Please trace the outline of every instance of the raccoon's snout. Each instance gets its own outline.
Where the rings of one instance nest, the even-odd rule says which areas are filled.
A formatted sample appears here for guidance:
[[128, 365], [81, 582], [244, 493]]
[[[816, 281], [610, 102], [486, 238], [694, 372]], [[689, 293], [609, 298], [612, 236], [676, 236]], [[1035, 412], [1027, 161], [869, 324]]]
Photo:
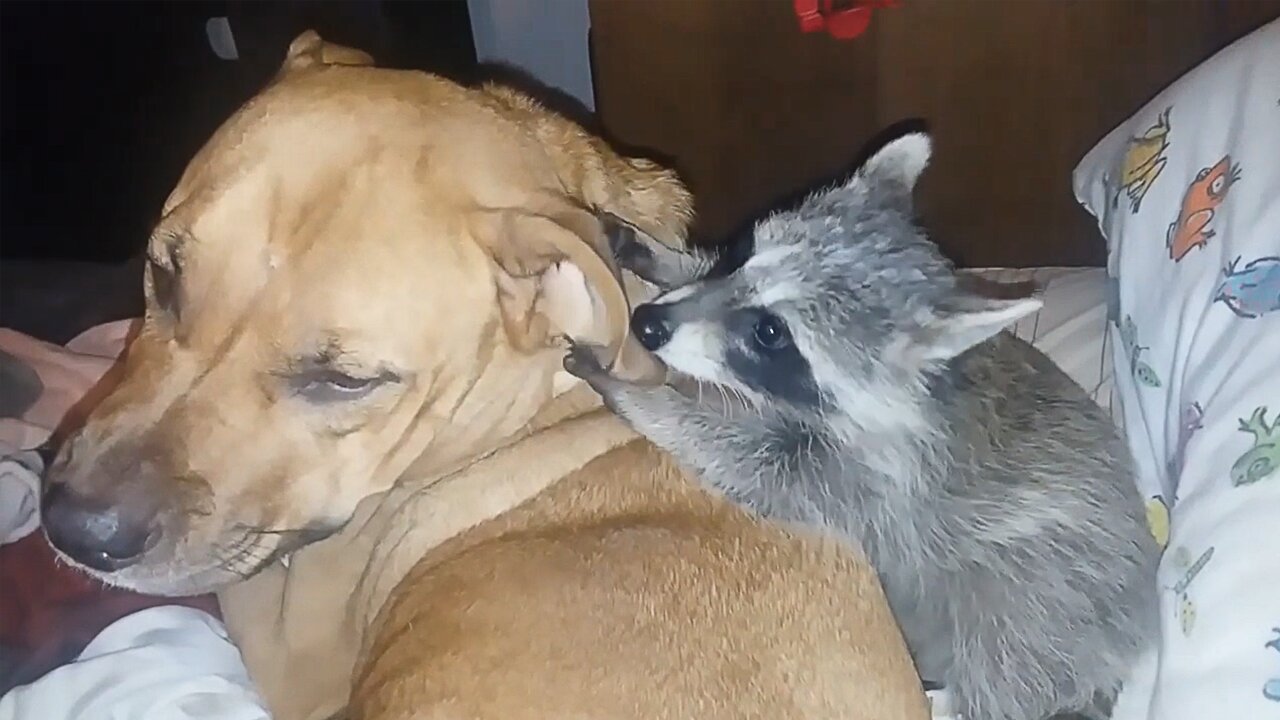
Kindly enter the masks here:
[[651, 352], [656, 351], [670, 340], [672, 333], [671, 322], [667, 305], [644, 304], [635, 308], [631, 321], [631, 328], [633, 333], [644, 348]]

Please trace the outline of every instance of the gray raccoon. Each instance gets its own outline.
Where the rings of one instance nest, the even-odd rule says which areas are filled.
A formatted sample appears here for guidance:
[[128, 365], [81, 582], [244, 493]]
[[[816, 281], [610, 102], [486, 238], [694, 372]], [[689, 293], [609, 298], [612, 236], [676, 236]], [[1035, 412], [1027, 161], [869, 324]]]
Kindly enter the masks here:
[[621, 226], [611, 236], [622, 265], [665, 290], [651, 303], [637, 308], [631, 321], [635, 336], [692, 387], [634, 385], [607, 374], [592, 347], [576, 346], [565, 359], [566, 368], [592, 385], [616, 413], [726, 496], [769, 518], [823, 528], [859, 544], [875, 567], [923, 678], [945, 684], [959, 713], [969, 720], [1039, 720], [1064, 712], [1107, 713], [1129, 671], [1157, 638], [1157, 546], [1148, 528], [1128, 449], [1108, 418], [1069, 377], [1040, 352], [1001, 329], [1040, 307], [1038, 299], [993, 300], [965, 289], [951, 266], [913, 221], [912, 190], [931, 153], [927, 135], [898, 138], [873, 156], [846, 183], [810, 196], [795, 210], [769, 216], [755, 224], [749, 256], [736, 270], [711, 256], [674, 251]]

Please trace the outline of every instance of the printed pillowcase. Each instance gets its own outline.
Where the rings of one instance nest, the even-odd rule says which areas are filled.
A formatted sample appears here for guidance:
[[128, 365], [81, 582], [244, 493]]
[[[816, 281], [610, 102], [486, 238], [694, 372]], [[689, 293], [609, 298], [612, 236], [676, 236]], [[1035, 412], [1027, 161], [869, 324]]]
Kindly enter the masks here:
[[1154, 533], [1166, 549], [1160, 569], [1162, 636], [1158, 656], [1136, 672], [1115, 712], [1118, 719], [1280, 718], [1280, 20], [1230, 46], [1173, 84], [1095, 146], [1075, 169], [1076, 198], [1096, 218], [1108, 244], [1108, 328], [1113, 347], [1115, 398], [1135, 458]]

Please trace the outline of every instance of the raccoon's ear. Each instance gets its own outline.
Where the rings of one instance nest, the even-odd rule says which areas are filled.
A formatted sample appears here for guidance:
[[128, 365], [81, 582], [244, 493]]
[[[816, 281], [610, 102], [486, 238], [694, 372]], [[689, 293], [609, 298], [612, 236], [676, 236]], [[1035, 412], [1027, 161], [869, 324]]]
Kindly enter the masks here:
[[870, 198], [891, 204], [911, 206], [913, 189], [931, 158], [932, 142], [927, 133], [911, 133], [894, 139], [875, 152], [858, 170], [850, 181], [850, 185], [863, 189]]
[[1043, 301], [1036, 296], [1010, 300], [985, 298], [974, 296], [965, 296], [951, 303], [946, 307], [935, 311], [924, 324], [916, 341], [923, 360], [944, 361], [957, 356], [974, 346], [989, 339], [1018, 320], [1040, 309]]

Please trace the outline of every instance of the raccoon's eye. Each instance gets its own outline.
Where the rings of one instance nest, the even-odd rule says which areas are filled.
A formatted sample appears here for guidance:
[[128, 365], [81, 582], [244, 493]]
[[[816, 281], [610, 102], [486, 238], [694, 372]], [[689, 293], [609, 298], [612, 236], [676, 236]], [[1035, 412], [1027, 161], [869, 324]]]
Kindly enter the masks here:
[[756, 321], [753, 330], [756, 343], [763, 348], [769, 350], [778, 350], [784, 348], [790, 344], [791, 338], [788, 330], [784, 322], [776, 316], [767, 314], [762, 316]]

